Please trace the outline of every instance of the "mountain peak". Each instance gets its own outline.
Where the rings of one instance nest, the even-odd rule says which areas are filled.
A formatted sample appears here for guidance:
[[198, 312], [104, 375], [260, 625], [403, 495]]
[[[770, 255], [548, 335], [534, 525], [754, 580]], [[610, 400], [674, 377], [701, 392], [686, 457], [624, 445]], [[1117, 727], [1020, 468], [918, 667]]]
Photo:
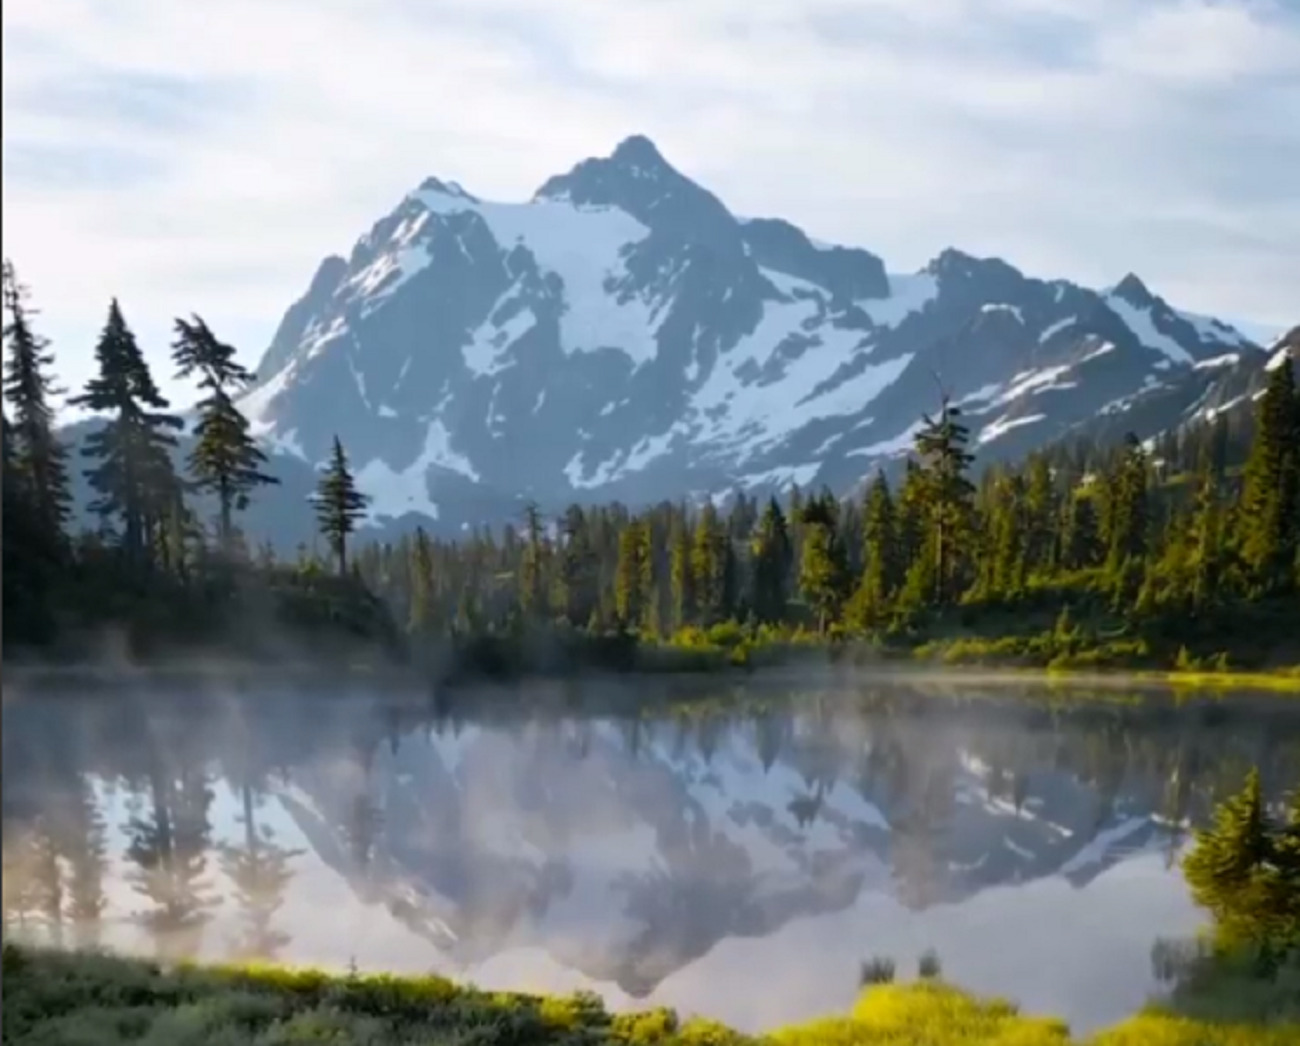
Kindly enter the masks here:
[[620, 202], [617, 198], [629, 192], [637, 196], [664, 191], [680, 182], [688, 181], [667, 161], [653, 141], [645, 135], [633, 134], [620, 141], [608, 156], [589, 158], [580, 162], [567, 173], [549, 178], [536, 192], [535, 199], [569, 199], [579, 203], [603, 203]]
[[654, 142], [645, 135], [633, 134], [622, 140], [616, 147], [609, 158], [614, 162], [648, 169], [652, 169], [669, 166]]
[[549, 178], [535, 194], [534, 200], [566, 201], [578, 206], [617, 207], [650, 228], [661, 230], [670, 228], [694, 241], [707, 241], [723, 250], [740, 252], [739, 227], [725, 207], [714, 195], [674, 168], [649, 138], [636, 133], [620, 142], [609, 156], [583, 160], [565, 174]]
[[444, 181], [436, 177], [430, 176], [421, 183], [418, 191], [425, 192], [433, 192], [452, 197], [464, 199], [471, 202], [480, 202], [475, 197], [461, 186], [458, 182], [451, 180]]
[[1130, 271], [1113, 289], [1111, 293], [1137, 307], [1146, 307], [1155, 302], [1155, 296], [1139, 277]]

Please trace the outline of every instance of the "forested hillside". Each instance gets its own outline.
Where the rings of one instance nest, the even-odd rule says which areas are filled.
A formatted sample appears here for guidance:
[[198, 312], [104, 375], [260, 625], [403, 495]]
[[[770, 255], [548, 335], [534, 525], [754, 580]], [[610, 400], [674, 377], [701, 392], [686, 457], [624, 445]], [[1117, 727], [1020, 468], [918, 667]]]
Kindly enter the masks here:
[[[177, 320], [173, 356], [179, 376], [196, 379], [203, 393], [183, 471], [172, 454], [182, 422], [170, 411], [116, 302], [96, 349], [99, 373], [75, 399], [106, 419], [74, 461], [53, 427], [50, 349], [36, 333], [26, 291], [5, 265], [4, 626], [9, 645], [46, 645], [111, 624], [126, 624], [133, 643], [248, 643], [272, 621], [305, 633], [338, 627], [412, 652], [468, 647], [508, 661], [529, 638], [625, 651], [649, 640], [726, 653], [735, 661], [764, 646], [861, 638], [888, 650], [942, 640], [949, 657], [1077, 665], [1152, 664], [1269, 666], [1300, 661], [1300, 404], [1292, 361], [1282, 353], [1251, 413], [1170, 432], [1146, 447], [1130, 436], [1118, 446], [1078, 444], [1045, 448], [1019, 466], [977, 469], [960, 408], [945, 398], [921, 420], [901, 483], [875, 477], [861, 501], [793, 488], [783, 500], [679, 501], [647, 509], [573, 507], [553, 521], [531, 507], [517, 525], [443, 541], [418, 531], [392, 544], [357, 544], [367, 500], [338, 441], [313, 500], [322, 540], [318, 547], [248, 549], [237, 520], [252, 498], [276, 498], [276, 482], [235, 401], [251, 377], [201, 319]], [[95, 492], [96, 531], [71, 533], [68, 485], [73, 470], [84, 470]]]

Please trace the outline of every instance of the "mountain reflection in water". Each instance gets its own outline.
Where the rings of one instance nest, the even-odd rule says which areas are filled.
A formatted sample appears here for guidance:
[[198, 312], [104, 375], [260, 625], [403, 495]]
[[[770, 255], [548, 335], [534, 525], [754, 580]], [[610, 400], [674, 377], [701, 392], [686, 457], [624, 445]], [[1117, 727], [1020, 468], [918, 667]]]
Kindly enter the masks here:
[[[1155, 988], [1149, 952], [1157, 938], [1192, 933], [1200, 923], [1175, 864], [1191, 828], [1257, 764], [1274, 796], [1300, 781], [1300, 707], [1259, 697], [1178, 705], [1156, 694], [1138, 702], [1078, 703], [938, 697], [893, 684], [794, 693], [759, 684], [670, 706], [659, 692], [641, 703], [628, 685], [603, 684], [437, 701], [324, 696], [269, 684], [231, 696], [208, 685], [185, 692], [32, 693], [4, 706], [4, 916], [6, 933], [80, 948], [100, 944], [163, 957], [246, 958], [445, 973], [490, 987], [598, 991], [615, 1007], [665, 1003], [755, 1030], [845, 1007], [856, 993], [861, 959], [890, 955], [909, 976], [922, 952], [935, 948], [953, 982], [1064, 1016], [1080, 1031], [1115, 1020], [1141, 1005]], [[556, 710], [523, 712], [521, 696]]]

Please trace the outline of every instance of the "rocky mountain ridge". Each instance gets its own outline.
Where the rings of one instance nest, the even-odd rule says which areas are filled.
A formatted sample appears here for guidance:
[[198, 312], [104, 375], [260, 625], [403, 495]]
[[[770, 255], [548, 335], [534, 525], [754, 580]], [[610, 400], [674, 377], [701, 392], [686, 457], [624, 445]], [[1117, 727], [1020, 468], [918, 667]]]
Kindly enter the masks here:
[[918, 273], [897, 274], [868, 249], [822, 244], [781, 218], [737, 218], [716, 196], [674, 168], [647, 138], [636, 136], [544, 183], [527, 203], [482, 201], [455, 182], [428, 178], [358, 240], [347, 257], [329, 256], [282, 319], [242, 404], [283, 485], [257, 499], [241, 521], [250, 536], [286, 550], [313, 539], [313, 518], [305, 506], [334, 435], [342, 438], [370, 507], [370, 536], [422, 527], [444, 533], [517, 519], [526, 500], [553, 514], [572, 502], [648, 503], [823, 484], [846, 494], [876, 471], [900, 466], [922, 414], [936, 408], [941, 387], [961, 406], [980, 467], [1076, 434], [1115, 440], [1130, 430], [1145, 438], [1244, 402], [1261, 387], [1270, 353], [1224, 322], [1176, 309], [1130, 273], [1107, 291], [1026, 275], [1005, 261], [945, 249]]

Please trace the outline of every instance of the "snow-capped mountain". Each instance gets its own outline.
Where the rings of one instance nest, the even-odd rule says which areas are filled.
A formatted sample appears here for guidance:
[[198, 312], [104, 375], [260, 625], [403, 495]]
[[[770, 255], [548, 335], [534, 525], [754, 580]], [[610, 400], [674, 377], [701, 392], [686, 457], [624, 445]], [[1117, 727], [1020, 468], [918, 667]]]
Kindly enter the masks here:
[[[896, 274], [867, 249], [819, 244], [786, 220], [737, 218], [717, 197], [672, 167], [649, 140], [638, 136], [545, 182], [527, 203], [482, 201], [454, 182], [427, 179], [356, 243], [348, 257], [328, 257], [281, 322], [243, 407], [275, 454], [289, 494], [308, 483], [336, 432], [348, 448], [377, 525], [432, 524], [444, 529], [516, 515], [524, 497], [556, 510], [568, 502], [619, 499], [633, 504], [725, 491], [825, 483], [841, 491], [901, 457], [921, 414], [937, 407], [938, 381], [962, 405], [981, 459], [1016, 457], [1100, 416], [1122, 417], [1137, 401], [1264, 358], [1263, 350], [1228, 324], [1175, 309], [1130, 274], [1106, 292], [1027, 276], [1006, 262], [945, 250], [918, 273]], [[284, 534], [253, 515], [250, 527]]]
[[1253, 409], [1253, 404], [1263, 393], [1270, 371], [1289, 359], [1300, 366], [1300, 326], [1274, 341], [1265, 351], [1233, 352], [1200, 360], [1176, 381], [1152, 383], [1100, 413], [1078, 429], [1078, 433], [1103, 441], [1114, 441], [1130, 431], [1145, 440], [1166, 431], [1215, 421], [1224, 415], [1232, 425], [1239, 416]]
[[275, 794], [321, 859], [345, 877], [365, 902], [383, 905], [436, 948], [450, 969], [468, 970], [511, 948], [542, 948], [564, 965], [643, 999], [667, 976], [731, 937], [766, 937], [793, 920], [845, 911], [868, 895], [890, 896], [911, 909], [958, 902], [988, 887], [1056, 875], [1079, 887], [1132, 853], [1175, 848], [1180, 837], [1155, 812], [1160, 787], [1133, 781], [1111, 798], [1065, 771], [1039, 770], [1013, 781], [957, 744], [936, 743], [933, 728], [910, 739], [878, 737], [862, 746], [857, 766], [845, 765], [845, 746], [795, 720], [691, 739], [667, 729], [605, 720], [501, 730], [477, 726], [407, 738], [362, 762], [298, 767]]

